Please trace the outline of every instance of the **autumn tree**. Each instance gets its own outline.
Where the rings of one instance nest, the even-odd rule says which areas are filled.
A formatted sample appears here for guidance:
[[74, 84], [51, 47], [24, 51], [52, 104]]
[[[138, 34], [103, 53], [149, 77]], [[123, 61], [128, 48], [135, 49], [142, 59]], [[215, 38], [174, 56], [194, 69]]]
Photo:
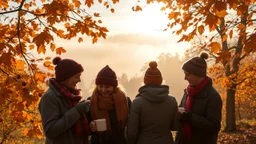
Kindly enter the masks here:
[[[189, 42], [198, 37], [201, 37], [201, 42], [198, 46], [198, 49], [207, 51], [215, 58], [216, 62], [221, 64], [225, 72], [225, 77], [231, 82], [226, 89], [226, 124], [225, 131], [236, 131], [235, 103], [235, 101], [237, 94], [237, 88], [240, 83], [241, 85], [241, 79], [238, 79], [240, 65], [241, 61], [248, 56], [253, 54], [256, 50], [255, 43], [256, 45], [255, 22], [255, 15], [256, 9], [254, 0], [198, 0], [200, 1], [192, 0], [147, 0], [147, 4], [151, 4], [155, 2], [160, 2], [164, 5], [161, 10], [165, 10], [168, 15], [170, 22], [168, 26], [174, 33], [181, 36], [179, 42], [184, 41]], [[141, 6], [135, 6], [133, 10], [141, 10]], [[232, 41], [233, 45], [228, 45]]]
[[12, 133], [16, 133], [21, 131], [24, 136], [28, 136], [32, 138], [39, 138], [42, 133], [40, 130], [40, 120], [37, 109], [37, 104], [47, 85], [47, 78], [51, 77], [53, 68], [54, 68], [51, 63], [51, 58], [46, 55], [46, 52], [56, 52], [56, 54], [60, 54], [66, 52], [65, 48], [56, 45], [56, 38], [68, 40], [75, 39], [79, 42], [83, 41], [84, 37], [91, 37], [93, 44], [100, 38], [106, 38], [107, 28], [101, 26], [100, 13], [88, 11], [96, 2], [103, 5], [112, 12], [115, 10], [111, 7], [120, 0], [114, 0], [110, 1], [106, 0], [100, 0], [96, 1], [92, 0], [0, 0], [0, 6], [0, 79], [0, 112], [1, 116], [0, 121], [0, 143], [10, 143], [14, 141]]

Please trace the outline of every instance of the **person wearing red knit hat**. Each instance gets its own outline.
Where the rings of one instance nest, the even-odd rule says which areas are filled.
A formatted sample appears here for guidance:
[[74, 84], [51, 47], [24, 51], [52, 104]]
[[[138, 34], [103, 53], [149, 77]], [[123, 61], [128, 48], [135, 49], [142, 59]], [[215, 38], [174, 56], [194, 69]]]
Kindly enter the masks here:
[[[130, 98], [126, 96], [125, 92], [118, 86], [118, 82], [116, 74], [107, 64], [105, 67], [101, 69], [97, 75], [95, 82], [96, 86], [93, 92], [91, 97], [87, 98], [91, 101], [90, 117], [91, 115], [90, 122], [90, 128], [92, 132], [91, 138], [90, 140], [91, 144], [126, 144], [126, 139], [124, 134], [127, 123], [128, 115], [131, 102]], [[97, 131], [96, 126], [95, 119], [106, 119], [106, 131]]]
[[46, 137], [46, 144], [88, 144], [89, 128], [88, 120], [85, 114], [89, 112], [90, 104], [88, 101], [84, 101], [80, 102], [82, 97], [79, 95], [79, 91], [76, 87], [77, 83], [82, 81], [80, 79], [81, 74], [84, 70], [82, 66], [74, 60], [68, 59], [61, 59], [60, 57], [56, 57], [53, 59], [53, 63], [55, 66], [55, 78], [51, 78], [49, 81], [49, 87], [40, 100], [39, 107], [40, 114], [42, 119], [43, 130]]
[[178, 131], [175, 140], [177, 144], [217, 144], [218, 133], [221, 127], [222, 105], [222, 101], [220, 96], [213, 86], [211, 78], [207, 76], [207, 65], [206, 60], [208, 57], [208, 53], [201, 53], [199, 57], [195, 57], [187, 61], [183, 64], [182, 68], [185, 74], [185, 78], [188, 82], [188, 85], [184, 92], [184, 95], [179, 106], [183, 108], [179, 111], [180, 115], [180, 120], [182, 127]]
[[128, 144], [173, 144], [173, 137], [171, 131], [177, 131], [179, 126], [178, 123], [178, 107], [176, 99], [172, 96], [169, 95], [169, 86], [165, 85], [162, 85], [163, 79], [162, 75], [160, 71], [157, 67], [157, 63], [154, 61], [149, 63], [149, 67], [146, 72], [144, 78], [144, 84], [146, 84], [139, 89], [139, 93], [133, 101], [131, 107], [130, 115], [129, 115], [127, 131], [127, 136]]

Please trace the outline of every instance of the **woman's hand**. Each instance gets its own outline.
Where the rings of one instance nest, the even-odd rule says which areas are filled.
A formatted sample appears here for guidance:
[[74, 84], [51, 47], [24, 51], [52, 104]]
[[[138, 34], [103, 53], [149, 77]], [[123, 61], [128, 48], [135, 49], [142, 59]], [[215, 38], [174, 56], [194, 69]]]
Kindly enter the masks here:
[[94, 121], [93, 120], [90, 124], [90, 128], [92, 132], [95, 132], [97, 130], [96, 126], [96, 122]]

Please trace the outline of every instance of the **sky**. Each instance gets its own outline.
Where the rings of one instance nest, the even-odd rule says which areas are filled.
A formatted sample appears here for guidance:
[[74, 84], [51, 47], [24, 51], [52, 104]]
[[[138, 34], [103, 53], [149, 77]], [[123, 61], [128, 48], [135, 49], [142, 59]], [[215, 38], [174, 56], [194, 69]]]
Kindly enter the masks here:
[[[62, 58], [71, 58], [82, 64], [85, 70], [82, 76], [87, 88], [95, 78], [97, 74], [104, 66], [108, 65], [115, 71], [118, 76], [121, 76], [124, 72], [130, 78], [137, 74], [137, 75], [141, 75], [140, 69], [149, 61], [156, 60], [161, 53], [170, 53], [173, 55], [177, 54], [182, 55], [189, 46], [187, 43], [177, 43], [179, 37], [172, 34], [171, 30], [164, 32], [161, 30], [165, 29], [168, 22], [167, 15], [163, 12], [160, 11], [161, 6], [159, 4], [149, 5], [144, 7], [142, 12], [136, 12], [132, 11], [132, 7], [136, 5], [137, 1], [135, 0], [120, 0], [120, 2], [111, 6], [115, 9], [115, 13], [111, 13], [109, 10], [105, 9], [103, 5], [99, 5], [97, 4], [87, 11], [90, 13], [99, 12], [103, 23], [102, 25], [108, 28], [109, 32], [106, 34], [108, 35], [106, 39], [100, 39], [96, 44], [92, 44], [91, 39], [87, 37], [84, 37], [84, 42], [78, 43], [76, 39], [69, 41], [57, 39], [56, 44], [63, 47], [67, 50], [67, 53], [61, 55]], [[49, 55], [55, 56], [53, 53]]]

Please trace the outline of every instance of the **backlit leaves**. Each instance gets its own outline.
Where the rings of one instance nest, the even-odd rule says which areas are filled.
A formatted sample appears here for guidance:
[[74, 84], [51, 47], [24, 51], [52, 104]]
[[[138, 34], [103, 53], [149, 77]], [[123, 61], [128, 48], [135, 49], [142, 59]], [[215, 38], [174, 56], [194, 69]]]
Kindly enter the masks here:
[[202, 35], [204, 31], [204, 26], [202, 25], [198, 27], [198, 32]]
[[60, 47], [55, 50], [56, 52], [56, 54], [61, 55], [61, 54], [66, 52], [66, 50], [62, 47]]
[[[59, 38], [67, 40], [76, 39], [82, 43], [85, 39], [85, 35], [91, 38], [92, 43], [96, 43], [99, 38], [106, 38], [108, 30], [100, 24], [104, 23], [99, 18], [101, 14], [96, 11], [92, 12], [87, 9], [91, 7], [95, 4], [95, 0], [87, 0], [83, 1], [77, 0], [48, 0], [31, 1], [21, 0], [0, 0], [0, 7], [1, 11], [0, 16], [0, 87], [0, 114], [1, 116], [0, 127], [6, 130], [1, 129], [0, 138], [3, 134], [7, 134], [4, 142], [0, 140], [0, 143], [24, 143], [25, 140], [28, 144], [31, 139], [42, 138], [41, 124], [40, 117], [38, 113], [38, 103], [39, 99], [43, 94], [47, 85], [46, 79], [53, 76], [52, 71], [54, 67], [51, 62], [52, 57], [40, 57], [48, 52], [53, 52], [59, 55], [66, 52], [65, 47], [58, 46], [54, 39]], [[113, 5], [120, 0], [105, 1], [107, 0], [97, 0], [104, 6], [113, 13], [115, 12]], [[7, 131], [15, 132], [15, 139], [11, 139], [12, 137]], [[23, 139], [23, 141], [18, 140]]]
[[208, 46], [210, 47], [212, 52], [215, 53], [219, 52], [220, 48], [221, 50], [221, 45], [217, 42], [213, 42]]

